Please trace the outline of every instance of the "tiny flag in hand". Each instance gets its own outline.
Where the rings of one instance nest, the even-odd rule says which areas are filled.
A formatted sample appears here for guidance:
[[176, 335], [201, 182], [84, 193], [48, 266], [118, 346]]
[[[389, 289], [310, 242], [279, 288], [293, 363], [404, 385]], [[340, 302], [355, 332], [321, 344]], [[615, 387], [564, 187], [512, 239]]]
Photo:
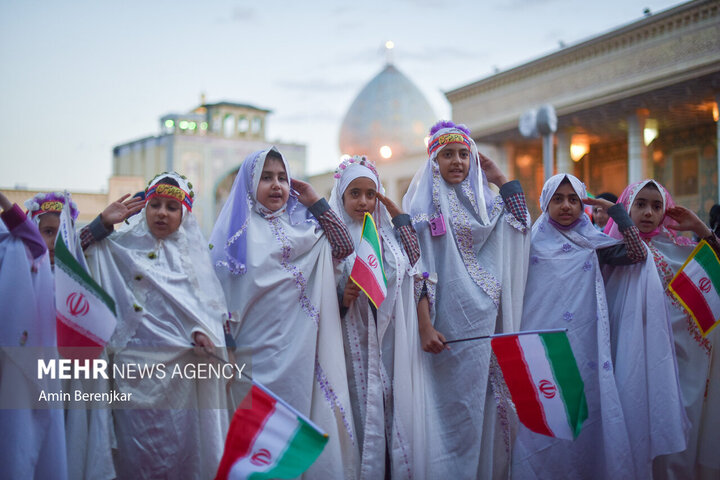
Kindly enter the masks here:
[[384, 270], [379, 235], [374, 221], [371, 215], [366, 212], [364, 217], [361, 240], [356, 249], [356, 258], [351, 271], [350, 277], [367, 296], [377, 309], [387, 296], [387, 281]]
[[71, 201], [67, 192], [65, 205], [60, 215], [60, 223], [55, 244], [55, 293], [57, 340], [59, 352], [64, 358], [77, 359], [95, 358], [99, 356], [115, 330], [117, 321], [114, 301], [89, 275], [85, 266], [85, 260], [74, 230], [69, 210]]
[[706, 241], [702, 240], [693, 251], [683, 266], [677, 273], [670, 283], [668, 288], [682, 304], [695, 321], [703, 336], [704, 336], [715, 327], [720, 319], [720, 262], [715, 252]]
[[577, 437], [588, 414], [583, 382], [565, 331], [520, 335], [502, 335], [492, 338], [491, 345], [502, 371], [520, 420], [527, 428], [539, 434], [571, 440]]
[[310, 467], [322, 452], [328, 441], [328, 436], [298, 412], [257, 382], [253, 382], [252, 388], [234, 414], [226, 439], [225, 448], [215, 480], [268, 479], [284, 479], [297, 477]]

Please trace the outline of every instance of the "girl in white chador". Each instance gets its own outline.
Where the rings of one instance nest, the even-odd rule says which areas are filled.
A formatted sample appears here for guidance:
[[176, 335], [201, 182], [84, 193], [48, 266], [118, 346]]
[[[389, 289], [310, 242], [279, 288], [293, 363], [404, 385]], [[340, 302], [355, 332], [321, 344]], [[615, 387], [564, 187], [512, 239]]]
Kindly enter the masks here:
[[[348, 226], [356, 247], [360, 240], [365, 212], [372, 214], [381, 239], [382, 261], [387, 281], [387, 296], [377, 310], [349, 277], [356, 255], [349, 256], [338, 265], [337, 275], [349, 385], [356, 430], [361, 453], [361, 477], [371, 479], [394, 478], [424, 478], [426, 463], [424, 419], [425, 415], [423, 374], [414, 293], [413, 267], [419, 257], [419, 246], [408, 215], [402, 213], [394, 203], [385, 196], [375, 166], [364, 157], [353, 157], [342, 162], [336, 171], [335, 180], [329, 204]], [[390, 456], [386, 471], [386, 455]]]
[[358, 446], [349, 399], [340, 321], [334, 286], [333, 259], [341, 259], [353, 252], [353, 245], [346, 227], [332, 211], [326, 201], [318, 196], [309, 184], [291, 178], [287, 162], [275, 148], [253, 153], [245, 159], [235, 180], [230, 195], [217, 220], [211, 239], [213, 260], [236, 324], [231, 326], [237, 346], [251, 349], [253, 377], [329, 433], [329, 442], [318, 459], [304, 475], [309, 478], [355, 478]]
[[159, 374], [134, 381], [130, 376], [115, 377], [115, 389], [121, 392], [132, 392], [131, 405], [139, 408], [114, 410], [117, 444], [116, 467], [120, 478], [210, 478], [215, 474], [221, 455], [228, 422], [224, 383], [219, 379], [186, 379], [171, 375], [175, 367], [195, 363], [200, 358], [192, 351], [192, 343], [221, 355], [220, 347], [225, 345], [222, 322], [227, 310], [221, 287], [214, 273], [206, 242], [192, 213], [193, 189], [184, 177], [173, 172], [157, 175], [146, 189], [146, 205], [142, 212], [129, 220], [129, 225], [90, 246], [86, 251], [89, 267], [94, 277], [115, 301], [119, 322], [108, 346], [111, 361], [118, 367], [135, 364], [164, 364], [166, 373], [163, 379]]
[[[692, 231], [700, 238], [705, 239], [716, 252], [720, 252], [720, 243], [710, 229], [691, 211], [683, 207], [675, 205], [669, 193], [660, 183], [653, 180], [645, 180], [630, 185], [624, 190], [619, 200], [629, 211], [651, 253], [665, 291], [663, 297], [671, 319], [682, 399], [691, 427], [686, 451], [656, 458], [653, 468], [654, 477], [674, 479], [695, 478], [720, 478], [720, 458], [715, 450], [720, 442], [720, 369], [717, 350], [720, 339], [720, 329], [716, 328], [703, 337], [694, 321], [684, 308], [666, 287], [687, 259], [695, 245], [686, 237], [677, 235], [676, 231]], [[604, 230], [615, 238], [619, 235], [618, 226], [611, 220]]]
[[[499, 367], [491, 359], [490, 343], [486, 340], [456, 343], [447, 349], [443, 341], [518, 330], [526, 275], [529, 241], [527, 208], [518, 181], [509, 182], [493, 162], [479, 154], [468, 129], [450, 122], [440, 122], [431, 129], [428, 147], [428, 162], [417, 172], [403, 201], [404, 210], [410, 213], [417, 232], [422, 253], [419, 268], [421, 280], [416, 285], [420, 336], [423, 349], [434, 355], [424, 354], [429, 373], [428, 446], [429, 478], [487, 478], [507, 476], [514, 419]], [[501, 195], [496, 195], [488, 186], [488, 182], [499, 185]]]
[[[584, 185], [573, 175], [559, 174], [550, 178], [543, 187], [540, 202], [543, 213], [533, 226], [531, 252], [522, 323], [522, 330], [566, 328], [584, 385], [587, 408], [587, 417], [577, 438], [571, 441], [542, 436], [521, 426], [513, 453], [513, 477], [521, 478], [650, 478], [651, 456], [648, 443], [652, 426], [642, 420], [648, 416], [647, 408], [661, 406], [665, 414], [677, 416], [668, 420], [668, 438], [653, 437], [656, 448], [682, 448], [684, 432], [667, 317], [656, 310], [647, 311], [642, 299], [653, 280], [652, 269], [637, 231], [623, 208], [603, 199], [588, 199]], [[597, 231], [583, 212], [583, 202], [604, 208], [621, 226], [624, 243]], [[655, 384], [646, 379], [644, 372], [655, 369], [667, 397], [647, 399], [646, 394]], [[607, 275], [612, 275], [613, 295], [610, 302], [613, 315], [609, 314], [601, 265], [605, 265]], [[646, 352], [645, 323], [651, 325], [653, 339]], [[613, 338], [617, 353], [613, 355], [611, 335], [621, 338]], [[628, 345], [632, 341], [639, 342], [631, 352]], [[636, 432], [628, 433], [629, 420]], [[629, 356], [638, 363], [629, 365]], [[647, 365], [648, 360], [659, 362], [654, 365]], [[614, 375], [614, 356], [618, 367]], [[611, 333], [614, 318], [617, 326]], [[628, 320], [618, 327], [620, 320]], [[652, 356], [659, 350], [659, 357]]]
[[[17, 205], [12, 204], [0, 192], [0, 206], [3, 210], [0, 225], [0, 322], [0, 426], [0, 462], [3, 478], [18, 479], [39, 479], [52, 478], [62, 480], [68, 478], [63, 409], [39, 409], [23, 408], [7, 403], [13, 398], [37, 400], [41, 392], [60, 392], [60, 380], [47, 378], [37, 379], [37, 352], [41, 349], [48, 354], [56, 349], [54, 286], [48, 251], [38, 230]], [[26, 349], [31, 353], [27, 357], [22, 355]]]

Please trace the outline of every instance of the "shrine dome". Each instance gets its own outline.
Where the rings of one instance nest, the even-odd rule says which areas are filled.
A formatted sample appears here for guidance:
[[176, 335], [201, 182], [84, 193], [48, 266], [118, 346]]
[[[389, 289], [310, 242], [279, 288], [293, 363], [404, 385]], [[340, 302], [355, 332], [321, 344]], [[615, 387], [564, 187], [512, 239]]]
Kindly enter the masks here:
[[340, 131], [339, 142], [341, 154], [364, 155], [378, 163], [411, 154], [416, 154], [425, 150], [425, 139], [431, 126], [438, 120], [425, 97], [412, 81], [391, 64], [387, 64], [360, 92], [354, 100], [343, 119]]

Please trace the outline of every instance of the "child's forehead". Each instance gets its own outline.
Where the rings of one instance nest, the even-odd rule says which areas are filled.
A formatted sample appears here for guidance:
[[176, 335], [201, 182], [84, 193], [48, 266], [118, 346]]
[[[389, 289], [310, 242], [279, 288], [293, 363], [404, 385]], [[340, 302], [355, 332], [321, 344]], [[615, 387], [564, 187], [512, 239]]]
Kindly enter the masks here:
[[636, 195], [634, 201], [642, 200], [647, 201], [654, 201], [661, 202], [663, 201], [663, 197], [660, 191], [654, 186], [645, 185]]
[[447, 151], [465, 151], [469, 152], [470, 150], [467, 146], [461, 143], [451, 143], [444, 146], [444, 147], [440, 149], [440, 152]]
[[284, 162], [280, 159], [276, 157], [267, 157], [263, 166], [262, 171], [269, 171], [276, 172], [280, 171], [285, 172], [285, 167]]

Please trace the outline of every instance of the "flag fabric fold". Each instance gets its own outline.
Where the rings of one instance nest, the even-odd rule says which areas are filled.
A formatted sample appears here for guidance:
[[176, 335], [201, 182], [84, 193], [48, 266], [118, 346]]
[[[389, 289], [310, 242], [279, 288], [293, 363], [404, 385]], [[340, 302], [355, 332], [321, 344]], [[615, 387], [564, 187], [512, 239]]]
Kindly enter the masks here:
[[250, 391], [234, 414], [227, 436], [224, 453], [215, 480], [226, 480], [288, 478], [298, 477], [309, 468], [322, 452], [328, 441], [328, 436], [305, 417], [257, 382], [253, 381]]
[[668, 286], [668, 288], [685, 308], [695, 321], [703, 336], [707, 335], [720, 321], [720, 261], [711, 246], [703, 239], [695, 248], [682, 267], [677, 273]]
[[350, 274], [350, 279], [357, 284], [360, 289], [364, 292], [377, 309], [387, 296], [387, 281], [384, 270], [380, 240], [375, 223], [371, 215], [366, 212], [364, 218], [361, 237], [361, 240], [356, 248], [356, 258]]
[[524, 335], [520, 334], [495, 336], [490, 342], [502, 371], [520, 420], [528, 429], [543, 435], [571, 440], [577, 437], [588, 414], [584, 386], [566, 332], [550, 332]]
[[83, 254], [74, 231], [69, 209], [70, 201], [69, 194], [66, 194], [66, 203], [60, 215], [60, 223], [55, 245], [55, 292], [57, 343], [60, 354], [66, 358], [96, 358], [100, 354], [114, 332], [117, 321], [114, 301], [90, 276], [87, 271]]

